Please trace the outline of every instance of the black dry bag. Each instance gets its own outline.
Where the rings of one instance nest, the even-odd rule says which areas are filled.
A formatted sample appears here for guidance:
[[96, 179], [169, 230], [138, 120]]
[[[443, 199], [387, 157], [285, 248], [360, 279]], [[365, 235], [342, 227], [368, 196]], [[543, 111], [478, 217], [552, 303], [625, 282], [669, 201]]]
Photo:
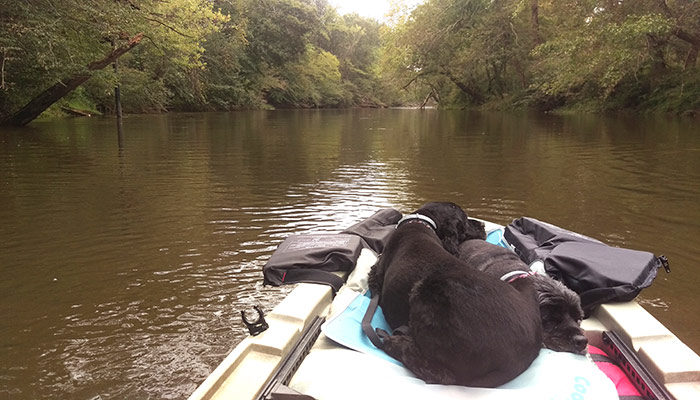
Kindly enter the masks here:
[[403, 215], [400, 212], [391, 208], [387, 208], [378, 211], [368, 218], [346, 229], [341, 233], [348, 233], [357, 235], [363, 238], [365, 244], [377, 254], [381, 254], [392, 233], [395, 231], [396, 225]]
[[263, 268], [264, 284], [276, 286], [284, 284], [306, 282], [330, 285], [335, 293], [343, 284], [345, 280], [331, 272], [344, 271], [349, 271], [353, 269], [363, 246], [361, 238], [355, 235], [347, 234], [303, 234], [289, 236], [284, 242], [280, 244]]
[[306, 234], [292, 235], [279, 245], [263, 268], [264, 284], [278, 286], [285, 284], [306, 282], [330, 285], [336, 293], [343, 284], [345, 280], [333, 272], [348, 272], [353, 269], [363, 247], [368, 247], [376, 252], [380, 253], [393, 230], [396, 223], [401, 217], [401, 213], [392, 209], [384, 209], [377, 212], [366, 220], [352, 226], [339, 234]]
[[609, 246], [598, 240], [531, 218], [524, 217], [515, 220], [505, 228], [504, 237], [523, 261], [529, 264], [537, 260], [543, 261], [546, 272], [580, 295], [583, 309], [587, 316], [599, 305], [604, 303], [629, 301], [635, 298], [643, 288], [649, 287], [657, 274], [657, 270], [662, 266], [669, 272], [668, 261], [664, 256], [657, 257], [652, 253]]

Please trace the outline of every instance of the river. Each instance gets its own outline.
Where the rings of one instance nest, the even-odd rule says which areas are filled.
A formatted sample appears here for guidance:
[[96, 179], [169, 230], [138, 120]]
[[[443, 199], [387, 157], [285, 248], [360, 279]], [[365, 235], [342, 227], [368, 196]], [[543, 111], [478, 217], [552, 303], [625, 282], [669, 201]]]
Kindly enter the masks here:
[[654, 284], [639, 296], [640, 303], [692, 348], [700, 352], [700, 124], [699, 120], [659, 117], [558, 116], [523, 113], [475, 113], [463, 111], [362, 109], [354, 110], [296, 110], [126, 116], [124, 123], [124, 144], [119, 148], [113, 118], [80, 118], [36, 122], [23, 129], [0, 130], [0, 397], [12, 399], [185, 399], [245, 335], [239, 312], [258, 303], [269, 312], [290, 289], [262, 287], [262, 265], [280, 242], [291, 233], [337, 232], [387, 206], [409, 213], [428, 200], [448, 200], [460, 204], [472, 216], [505, 224], [525, 214], [602, 240], [609, 244], [667, 255], [673, 273], [660, 272]]

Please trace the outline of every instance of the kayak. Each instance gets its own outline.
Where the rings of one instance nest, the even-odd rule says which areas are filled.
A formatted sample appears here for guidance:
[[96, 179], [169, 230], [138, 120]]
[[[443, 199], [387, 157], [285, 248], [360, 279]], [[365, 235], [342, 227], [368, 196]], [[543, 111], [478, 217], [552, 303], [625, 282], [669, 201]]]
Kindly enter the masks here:
[[[288, 399], [399, 398], [459, 398], [470, 399], [545, 398], [595, 399], [618, 398], [615, 386], [587, 356], [555, 352], [544, 348], [531, 367], [516, 379], [498, 388], [474, 388], [445, 385], [426, 384], [401, 365], [373, 346], [362, 333], [360, 323], [367, 301], [367, 275], [377, 257], [370, 249], [363, 249], [352, 272], [333, 272], [346, 283], [335, 293], [330, 286], [310, 283], [299, 283], [290, 294], [263, 318], [267, 328], [260, 333], [243, 339], [191, 395], [189, 400], [230, 399]], [[601, 304], [582, 324], [589, 344], [605, 350], [619, 365], [645, 398], [700, 399], [700, 357], [650, 314], [634, 301]], [[501, 225], [485, 222], [487, 231], [499, 230]], [[375, 315], [371, 325], [382, 326], [381, 315]]]

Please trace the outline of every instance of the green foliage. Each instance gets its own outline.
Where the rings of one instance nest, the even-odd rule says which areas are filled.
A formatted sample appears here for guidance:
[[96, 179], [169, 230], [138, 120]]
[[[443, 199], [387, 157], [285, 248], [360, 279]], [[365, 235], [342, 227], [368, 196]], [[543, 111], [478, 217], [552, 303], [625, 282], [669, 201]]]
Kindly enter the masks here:
[[398, 23], [383, 36], [382, 77], [395, 87], [425, 93], [430, 90], [439, 93], [440, 106], [483, 105], [487, 108], [528, 105], [548, 109], [579, 103], [599, 109], [650, 108], [658, 109], [650, 99], [684, 98], [683, 103], [663, 100], [666, 110], [683, 111], [697, 107], [686, 90], [697, 80], [700, 45], [700, 2], [667, 1], [605, 2], [593, 0], [560, 0], [556, 1], [520, 0], [429, 0], [408, 14], [400, 14], [394, 20]]
[[[0, 18], [0, 47], [4, 48], [3, 65], [5, 87], [0, 96], [0, 113], [5, 114], [24, 104], [43, 90], [57, 82], [77, 74], [88, 73], [87, 67], [91, 62], [102, 59], [114, 46], [118, 46], [137, 34], [144, 33], [143, 44], [132, 50], [133, 54], [126, 59], [125, 78], [134, 78], [135, 82], [144, 83], [149, 79], [158, 82], [167, 82], [171, 73], [175, 78], [190, 68], [201, 68], [202, 44], [206, 36], [228, 21], [227, 17], [214, 11], [209, 0], [142, 0], [137, 2], [108, 0], [83, 1], [75, 0], [54, 1], [46, 0], [4, 1]], [[147, 106], [137, 108], [162, 109], [162, 92], [167, 89], [162, 83], [156, 91], [152, 83], [148, 82], [138, 102], [152, 102]]]
[[248, 29], [246, 35], [249, 41], [247, 51], [251, 60], [261, 61], [273, 65], [278, 65], [298, 60], [305, 50], [310, 36], [320, 29], [320, 22], [317, 15], [309, 3], [296, 0], [269, 0], [263, 1], [251, 0], [248, 5], [247, 14], [249, 18]]
[[549, 95], [571, 94], [587, 86], [590, 91], [586, 94], [606, 99], [623, 80], [632, 76], [639, 76], [652, 60], [653, 55], [648, 50], [649, 38], [666, 35], [670, 32], [671, 24], [668, 19], [660, 15], [629, 16], [620, 22], [608, 21], [605, 15], [597, 15], [591, 18], [579, 29], [573, 32], [566, 32], [534, 49], [533, 54], [540, 62], [537, 66], [540, 90]]
[[473, 0], [430, 0], [418, 7], [386, 36], [386, 58], [384, 69], [392, 79], [426, 87], [439, 93], [443, 105], [461, 106], [466, 104], [479, 105], [491, 98], [500, 98], [527, 85], [529, 78], [526, 68], [528, 52], [533, 45], [534, 36], [520, 2]]
[[0, 0], [0, 117], [15, 111], [48, 87], [77, 74], [89, 73], [87, 66], [138, 33], [145, 33], [142, 42], [119, 60], [118, 74], [110, 67], [98, 72], [75, 94], [64, 100], [112, 113], [114, 86], [120, 85], [124, 112], [160, 112], [168, 110], [195, 110], [285, 107], [342, 107], [436, 103], [441, 107], [477, 106], [491, 108], [532, 106], [545, 109], [576, 105], [589, 109], [636, 109], [680, 112], [697, 110], [700, 75], [700, 2], [642, 0], [631, 2], [589, 0], [428, 0], [411, 10], [397, 0], [389, 25], [351, 14], [340, 16], [327, 0], [28, 0], [18, 1]]
[[344, 105], [354, 104], [367, 105], [378, 104], [382, 86], [379, 81], [376, 67], [379, 57], [379, 48], [381, 44], [380, 32], [381, 26], [378, 22], [363, 18], [355, 14], [335, 18], [327, 25], [328, 35], [327, 50], [337, 57], [339, 64], [339, 70], [344, 81], [344, 90], [347, 92], [343, 101]]
[[648, 93], [645, 93], [641, 96], [634, 98], [640, 102], [633, 104], [639, 108], [654, 112], [679, 112], [691, 115], [700, 116], [700, 70], [697, 68], [678, 74], [681, 76], [669, 76], [660, 81], [656, 87]]
[[49, 0], [27, 0], [0, 7], [0, 53], [3, 69], [0, 97], [0, 116], [10, 113], [56, 82], [87, 71], [87, 65], [104, 57], [113, 48], [138, 33], [144, 32], [143, 42], [119, 59], [119, 73], [108, 68], [93, 74], [82, 90], [99, 109], [112, 113], [114, 86], [120, 85], [124, 112], [159, 112], [171, 109], [191, 110], [284, 107], [321, 107], [377, 104], [380, 85], [376, 68], [381, 24], [355, 15], [341, 16], [324, 0], [98, 0], [91, 2], [68, 0], [57, 2]]
[[343, 103], [343, 91], [340, 72], [338, 68], [339, 63], [336, 57], [328, 52], [321, 50], [309, 45], [302, 58], [284, 70], [275, 86], [270, 88], [269, 99], [272, 104], [282, 106], [289, 104], [304, 107], [320, 107], [337, 106]]
[[[662, 93], [682, 85], [683, 76], [696, 75], [698, 69], [686, 64], [687, 55], [700, 50], [700, 39], [694, 44], [679, 39], [678, 33], [685, 29], [678, 2], [662, 7], [660, 2], [637, 2], [633, 5], [618, 3], [577, 3], [566, 1], [571, 13], [550, 15], [547, 21], [552, 27], [562, 25], [567, 29], [549, 29], [548, 40], [533, 50], [534, 62], [532, 66], [536, 79], [531, 88], [533, 97], [537, 99], [557, 98], [571, 104], [578, 102], [592, 104], [598, 109], [661, 109], [646, 100], [650, 97], [666, 97]], [[691, 107], [692, 102], [687, 102], [667, 111], [681, 112]], [[699, 15], [700, 5], [696, 4], [695, 9], [685, 8], [684, 12]], [[698, 35], [700, 31], [696, 30], [689, 35]]]

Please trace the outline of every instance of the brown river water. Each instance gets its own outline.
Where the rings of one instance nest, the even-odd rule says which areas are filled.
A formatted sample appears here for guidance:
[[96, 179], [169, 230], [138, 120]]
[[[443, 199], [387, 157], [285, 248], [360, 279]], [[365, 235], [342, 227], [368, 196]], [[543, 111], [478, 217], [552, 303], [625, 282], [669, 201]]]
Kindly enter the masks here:
[[262, 287], [262, 266], [279, 243], [291, 233], [337, 232], [387, 206], [408, 213], [427, 201], [448, 200], [460, 204], [470, 215], [504, 224], [525, 214], [602, 240], [610, 244], [669, 256], [672, 274], [660, 273], [654, 284], [639, 296], [640, 303], [691, 347], [700, 350], [700, 120], [638, 117], [564, 116], [425, 110], [363, 110], [252, 111], [248, 112], [130, 116], [124, 120], [124, 146], [119, 149], [114, 119], [88, 118], [36, 122], [23, 129], [0, 129], [0, 399], [185, 399], [246, 334], [238, 313], [257, 304], [269, 312], [291, 288]]

